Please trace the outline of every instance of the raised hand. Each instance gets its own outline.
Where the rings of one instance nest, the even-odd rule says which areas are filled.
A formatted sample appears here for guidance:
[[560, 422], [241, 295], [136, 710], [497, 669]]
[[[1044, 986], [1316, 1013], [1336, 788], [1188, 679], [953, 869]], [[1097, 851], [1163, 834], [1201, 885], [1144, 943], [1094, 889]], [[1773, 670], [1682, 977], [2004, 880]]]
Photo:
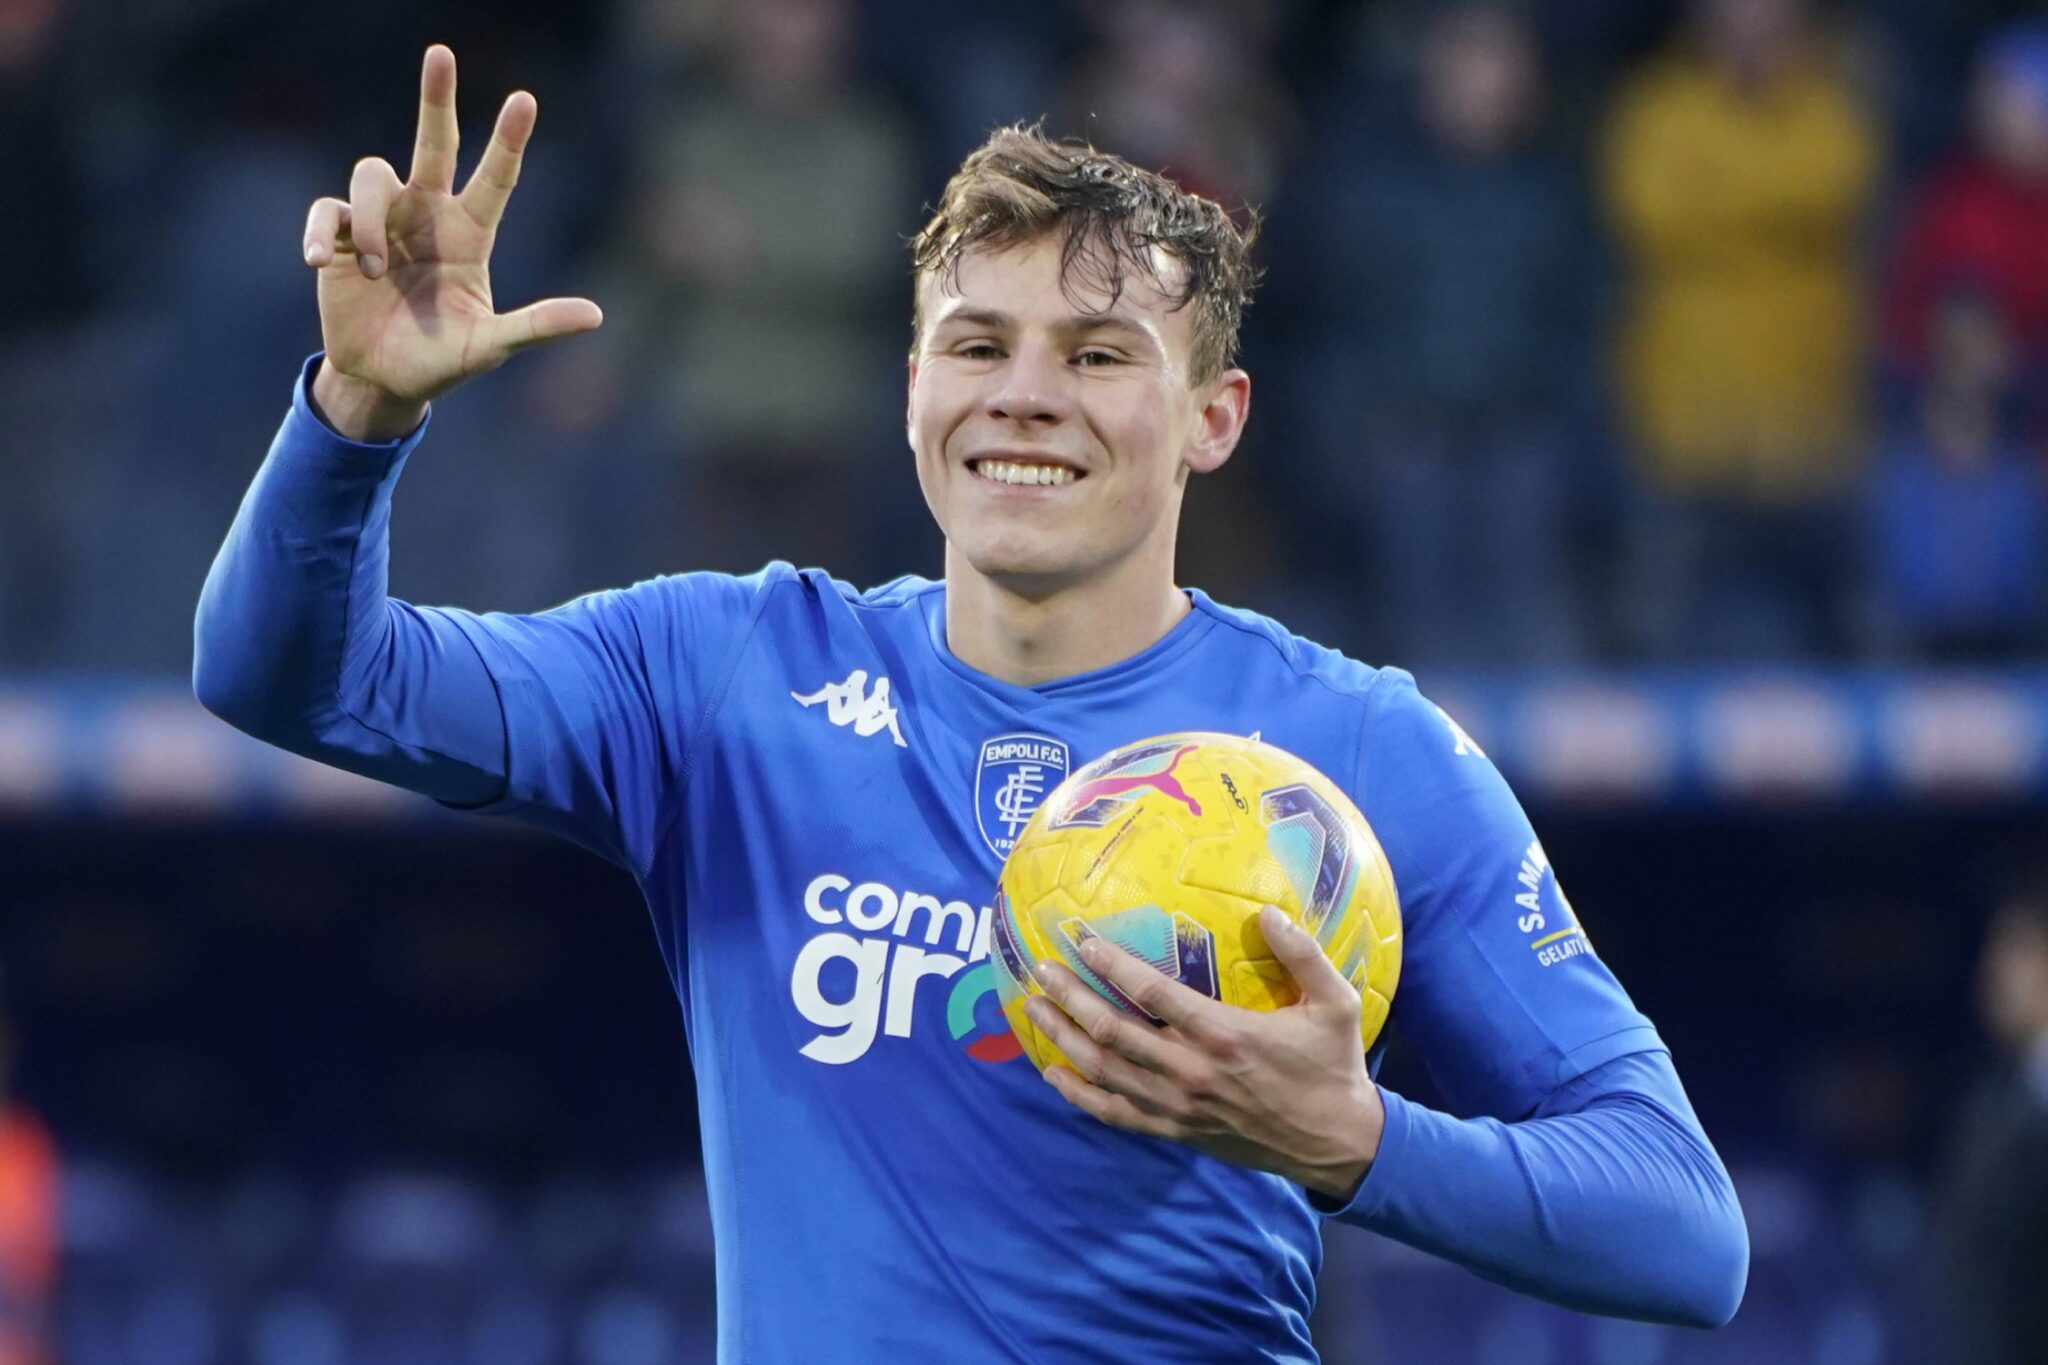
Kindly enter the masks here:
[[535, 97], [521, 90], [507, 97], [482, 158], [462, 192], [454, 192], [458, 140], [455, 59], [447, 46], [430, 46], [423, 61], [419, 122], [410, 178], [402, 183], [388, 161], [372, 156], [355, 165], [347, 200], [321, 197], [309, 209], [303, 258], [318, 271], [318, 301], [326, 358], [314, 385], [314, 400], [337, 430], [360, 439], [387, 439], [416, 426], [426, 402], [472, 376], [494, 369], [520, 348], [599, 327], [603, 315], [593, 300], [553, 297], [501, 315], [495, 311], [488, 274], [489, 256], [537, 117]]

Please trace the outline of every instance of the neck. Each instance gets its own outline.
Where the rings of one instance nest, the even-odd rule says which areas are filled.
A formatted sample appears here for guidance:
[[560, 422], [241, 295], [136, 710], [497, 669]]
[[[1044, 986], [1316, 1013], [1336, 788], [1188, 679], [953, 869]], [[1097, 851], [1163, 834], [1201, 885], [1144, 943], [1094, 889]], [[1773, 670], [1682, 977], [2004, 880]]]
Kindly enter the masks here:
[[983, 673], [1020, 686], [1030, 686], [1107, 667], [1138, 654], [1165, 636], [1190, 609], [1189, 598], [1173, 583], [1170, 571], [1162, 572], [1142, 554], [1089, 581], [1038, 595], [1007, 587], [973, 569], [954, 546], [946, 549], [947, 644], [956, 658]]

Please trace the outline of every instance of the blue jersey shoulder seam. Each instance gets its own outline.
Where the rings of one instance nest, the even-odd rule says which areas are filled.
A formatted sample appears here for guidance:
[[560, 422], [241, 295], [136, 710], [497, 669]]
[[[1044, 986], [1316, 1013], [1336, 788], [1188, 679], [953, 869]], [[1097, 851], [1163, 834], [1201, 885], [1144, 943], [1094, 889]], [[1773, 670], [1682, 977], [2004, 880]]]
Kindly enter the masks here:
[[[899, 610], [914, 607], [918, 599], [944, 588], [944, 581], [922, 580], [916, 588], [906, 591], [899, 587], [916, 575], [903, 575], [873, 588], [842, 596], [842, 600], [855, 609], [876, 611]], [[889, 600], [876, 600], [886, 594]]]
[[801, 576], [784, 564], [780, 573], [772, 564], [767, 571], [774, 576], [763, 582], [755, 597], [746, 625], [736, 638], [722, 664], [715, 684], [702, 704], [697, 720], [684, 737], [677, 779], [668, 798], [669, 809], [656, 832], [650, 837], [643, 866], [636, 858], [635, 880], [644, 880], [650, 871], [658, 850], [670, 835], [687, 806], [685, 797], [694, 753], [726, 697], [743, 655], [766, 610], [773, 591], [789, 581], [802, 582]]
[[1289, 669], [1298, 676], [1315, 682], [1335, 695], [1369, 705], [1374, 695], [1390, 671], [1352, 658], [1339, 651], [1329, 651], [1372, 672], [1374, 677], [1362, 688], [1343, 686], [1294, 658], [1267, 632], [1238, 620], [1233, 611], [1211, 602], [1202, 608], [1211, 619], [1258, 641], [1272, 649]]

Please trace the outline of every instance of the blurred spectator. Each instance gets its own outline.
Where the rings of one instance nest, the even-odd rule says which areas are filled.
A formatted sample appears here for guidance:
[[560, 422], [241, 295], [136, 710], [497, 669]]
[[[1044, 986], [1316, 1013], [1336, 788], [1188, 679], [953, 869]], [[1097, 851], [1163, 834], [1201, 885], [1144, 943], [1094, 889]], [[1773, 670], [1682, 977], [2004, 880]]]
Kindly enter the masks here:
[[963, 6], [952, 0], [892, 0], [886, 5], [861, 5], [861, 65], [886, 85], [921, 125], [921, 156], [916, 178], [919, 186], [939, 187], [994, 127], [1053, 113], [1063, 72], [1061, 54], [1077, 47], [1076, 28], [1081, 18], [1054, 6]]
[[2042, 868], [2007, 894], [1995, 913], [1980, 963], [1978, 1001], [1986, 1028], [2012, 1066], [1978, 1093], [1959, 1118], [1944, 1180], [1946, 1287], [1953, 1316], [1940, 1358], [1958, 1365], [2041, 1365], [2048, 1360], [2048, 868]]
[[1980, 292], [2012, 326], [2030, 399], [2038, 405], [2048, 353], [2048, 21], [2029, 21], [2000, 30], [1983, 48], [1974, 82], [1971, 145], [1934, 171], [1910, 203], [1891, 283], [1888, 321], [1894, 362], [1911, 375], [1927, 366], [1938, 342], [1939, 308], [1953, 290]]
[[28, 1109], [10, 1100], [13, 1040], [4, 1001], [0, 1001], [0, 1365], [42, 1365], [49, 1360], [48, 1323], [56, 1270], [56, 1164], [53, 1143], [40, 1122]]
[[1953, 294], [1931, 319], [1924, 380], [1910, 388], [1905, 408], [1884, 443], [1873, 486], [1877, 579], [1885, 625], [1912, 654], [1935, 659], [2011, 659], [2038, 640], [2044, 574], [2048, 576], [2048, 513], [2041, 468], [2024, 444], [2014, 401], [2014, 345], [2009, 329], [1992, 303], [1977, 294]]
[[1844, 82], [1823, 60], [1801, 0], [1697, 0], [1689, 42], [1632, 80], [1613, 111], [1605, 168], [1607, 204], [1630, 279], [1618, 357], [1625, 430], [1651, 496], [1633, 532], [1638, 633], [1657, 655], [1799, 655], [1844, 644], [1839, 611], [1847, 546], [1843, 498], [1859, 447], [1861, 344], [1856, 244], [1877, 157], [1876, 137]]
[[1851, 12], [1869, 42], [1867, 73], [1872, 91], [1882, 103], [1892, 159], [1896, 167], [1919, 173], [1950, 152], [1968, 120], [1967, 100], [1959, 98], [1968, 84], [1986, 34], [1999, 25], [2039, 8], [2030, 0], [1945, 0], [1938, 5], [1922, 0], [1856, 0]]
[[1275, 7], [1137, 0], [1122, 5], [1085, 7], [1084, 18], [1098, 31], [1098, 49], [1082, 65], [1067, 97], [1066, 126], [1054, 131], [1082, 136], [1139, 164], [1172, 175], [1180, 185], [1235, 210], [1243, 203], [1264, 203], [1275, 177], [1281, 148], [1294, 120], [1292, 108], [1268, 64], [1268, 31]]
[[869, 501], [879, 432], [899, 438], [908, 287], [900, 234], [914, 216], [913, 147], [905, 126], [852, 69], [852, 6], [845, 0], [735, 0], [711, 8], [702, 73], [679, 83], [688, 93], [642, 118], [643, 140], [635, 155], [631, 238], [602, 297], [615, 309], [613, 343], [651, 367], [676, 448], [696, 461], [687, 561], [696, 568], [751, 569], [768, 550], [843, 567], [861, 551], [845, 509]]
[[1335, 410], [1325, 457], [1371, 554], [1387, 616], [1381, 647], [1399, 661], [1466, 663], [1570, 658], [1579, 651], [1565, 564], [1568, 489], [1566, 412], [1585, 388], [1590, 275], [1573, 181], [1539, 144], [1547, 94], [1533, 35], [1512, 7], [1485, 2], [1455, 6], [1436, 17], [1424, 33], [1408, 119], [1367, 136], [1361, 173], [1337, 177], [1329, 210], [1328, 273], [1358, 360], [1343, 397], [1324, 396]]

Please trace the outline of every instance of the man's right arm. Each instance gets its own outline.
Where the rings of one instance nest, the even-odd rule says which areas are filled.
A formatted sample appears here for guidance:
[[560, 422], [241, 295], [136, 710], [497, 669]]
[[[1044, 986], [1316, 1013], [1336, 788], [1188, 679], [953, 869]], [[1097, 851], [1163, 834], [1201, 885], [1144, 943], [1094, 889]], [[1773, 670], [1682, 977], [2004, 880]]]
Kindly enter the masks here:
[[317, 357], [296, 386], [292, 405], [207, 577], [195, 621], [194, 688], [203, 705], [236, 727], [286, 749], [457, 804], [482, 804], [503, 794], [506, 772], [504, 719], [491, 676], [461, 629], [447, 614], [392, 600], [386, 595], [392, 487], [426, 427], [423, 417], [400, 439], [364, 443], [343, 438], [314, 412], [309, 391]]
[[602, 313], [590, 299], [547, 299], [501, 315], [495, 311], [487, 266], [537, 118], [537, 102], [525, 91], [507, 97], [469, 182], [457, 192], [456, 63], [451, 50], [434, 44], [422, 59], [418, 129], [409, 179], [380, 157], [365, 157], [353, 168], [348, 198], [322, 197], [309, 207], [301, 253], [314, 274], [325, 353], [302, 373], [289, 415], [244, 502], [205, 586], [196, 621], [194, 688], [210, 710], [269, 742], [457, 803], [486, 803], [503, 793], [509, 771], [506, 713], [480, 642], [455, 614], [419, 610], [386, 597], [391, 488], [424, 427], [427, 402], [528, 347], [600, 326]]
[[380, 157], [356, 163], [347, 199], [318, 198], [309, 209], [302, 252], [315, 277], [325, 354], [302, 374], [289, 415], [245, 499], [207, 581], [196, 618], [195, 689], [203, 704], [231, 723], [278, 746], [449, 802], [520, 814], [641, 874], [682, 793], [694, 733], [786, 565], [743, 579], [717, 574], [681, 574], [582, 597], [533, 616], [415, 607], [386, 595], [392, 488], [424, 428], [428, 402], [530, 347], [597, 328], [603, 315], [591, 299], [555, 298], [496, 313], [487, 264], [538, 113], [530, 93], [509, 95], [468, 184], [456, 191], [455, 56], [436, 44], [422, 61], [418, 131], [408, 180]]
[[[617, 785], [620, 745], [655, 752], [654, 722], [625, 725], [607, 696], [635, 685], [634, 670], [648, 661], [623, 659], [616, 642], [662, 605], [635, 599], [576, 603], [541, 618], [492, 618], [411, 606], [386, 596], [391, 491], [424, 426], [428, 402], [523, 349], [600, 326], [603, 314], [590, 299], [550, 298], [500, 315], [493, 304], [488, 260], [537, 118], [537, 102], [523, 90], [507, 97], [472, 176], [457, 192], [456, 59], [438, 44], [422, 60], [417, 138], [407, 181], [383, 158], [366, 157], [354, 166], [347, 199], [321, 197], [309, 209], [301, 251], [314, 275], [325, 353], [302, 373], [289, 415], [244, 501], [206, 584], [196, 620], [195, 689], [208, 708], [263, 740], [460, 805], [492, 802], [519, 786], [511, 804], [539, 807], [615, 857], [626, 857], [618, 791], [593, 789], [593, 768]], [[518, 759], [537, 749], [542, 756], [520, 783]], [[590, 760], [546, 762], [551, 745]]]

